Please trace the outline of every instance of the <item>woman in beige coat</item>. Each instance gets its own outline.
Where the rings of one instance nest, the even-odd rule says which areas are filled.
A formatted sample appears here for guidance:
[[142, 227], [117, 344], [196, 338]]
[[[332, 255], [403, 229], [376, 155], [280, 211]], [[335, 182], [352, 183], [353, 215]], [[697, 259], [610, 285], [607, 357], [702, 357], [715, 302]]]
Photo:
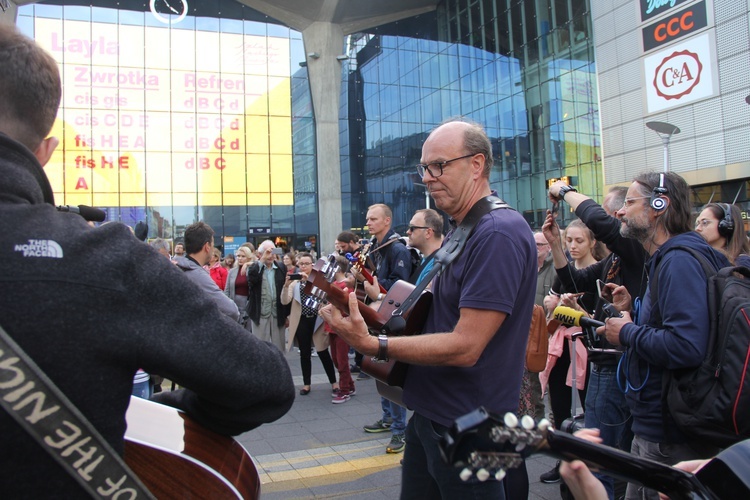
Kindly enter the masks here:
[[312, 257], [309, 253], [301, 253], [298, 257], [297, 265], [300, 270], [301, 280], [290, 280], [288, 273], [282, 290], [281, 299], [282, 305], [292, 304], [289, 320], [289, 333], [286, 348], [288, 352], [293, 345], [296, 337], [300, 352], [300, 361], [303, 378], [303, 386], [300, 390], [300, 395], [308, 395], [311, 389], [311, 373], [312, 369], [311, 354], [313, 344], [334, 391], [338, 391], [335, 368], [328, 350], [328, 336], [323, 327], [323, 320], [318, 316], [316, 311], [306, 305], [307, 296], [303, 290], [308, 276], [312, 269], [313, 262]]

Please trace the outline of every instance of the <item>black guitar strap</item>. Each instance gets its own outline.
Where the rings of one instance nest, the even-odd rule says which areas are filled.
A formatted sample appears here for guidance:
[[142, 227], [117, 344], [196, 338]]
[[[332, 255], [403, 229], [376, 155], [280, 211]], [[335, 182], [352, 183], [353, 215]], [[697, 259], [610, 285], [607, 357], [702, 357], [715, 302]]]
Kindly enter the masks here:
[[0, 403], [7, 413], [36, 440], [38, 444], [74, 478], [92, 498], [151, 499], [155, 498], [87, 419], [10, 336], [0, 325], [0, 367], [4, 375], [0, 381]]
[[451, 234], [435, 254], [433, 267], [404, 301], [393, 311], [391, 319], [384, 325], [384, 329], [391, 333], [397, 334], [407, 325], [402, 315], [411, 308], [434, 277], [441, 273], [462, 251], [467, 241], [480, 219], [489, 212], [498, 209], [512, 209], [512, 207], [498, 197], [491, 195], [481, 199], [475, 203], [461, 223]]

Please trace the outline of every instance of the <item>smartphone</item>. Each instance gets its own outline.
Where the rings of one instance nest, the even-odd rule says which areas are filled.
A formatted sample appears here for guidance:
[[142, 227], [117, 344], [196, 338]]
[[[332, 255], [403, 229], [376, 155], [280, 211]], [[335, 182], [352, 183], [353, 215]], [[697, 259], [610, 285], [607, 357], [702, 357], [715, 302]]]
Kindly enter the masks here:
[[283, 253], [284, 253], [282, 248], [280, 248], [276, 247], [272, 249], [272, 254], [279, 255], [283, 255]]
[[557, 218], [559, 214], [559, 201], [554, 201], [551, 208], [551, 214], [553, 218]]
[[291, 273], [293, 274], [289, 274], [289, 279], [292, 280], [300, 280], [302, 279], [302, 275], [298, 273]]
[[611, 303], [612, 299], [612, 294], [611, 290], [607, 287], [603, 281], [597, 278], [596, 283], [599, 297], [603, 300], [607, 302]]

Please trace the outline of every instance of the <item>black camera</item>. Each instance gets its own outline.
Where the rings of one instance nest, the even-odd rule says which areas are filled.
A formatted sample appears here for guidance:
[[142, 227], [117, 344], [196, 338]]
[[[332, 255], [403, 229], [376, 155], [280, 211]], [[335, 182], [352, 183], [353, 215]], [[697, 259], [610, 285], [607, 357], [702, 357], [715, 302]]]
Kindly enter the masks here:
[[564, 420], [560, 426], [559, 430], [566, 433], [572, 434], [585, 427], [584, 422], [584, 414], [580, 414], [573, 417]]

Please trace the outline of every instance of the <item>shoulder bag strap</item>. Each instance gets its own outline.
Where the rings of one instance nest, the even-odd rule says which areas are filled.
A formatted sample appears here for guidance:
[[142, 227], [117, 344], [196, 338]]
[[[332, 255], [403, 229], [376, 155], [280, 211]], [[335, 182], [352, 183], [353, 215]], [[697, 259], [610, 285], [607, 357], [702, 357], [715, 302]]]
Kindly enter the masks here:
[[461, 253], [467, 241], [480, 219], [489, 212], [498, 209], [512, 209], [512, 207], [496, 196], [488, 196], [476, 202], [462, 222], [435, 254], [433, 268], [402, 303], [402, 304], [393, 311], [392, 317], [384, 326], [389, 332], [396, 333], [402, 329], [405, 325], [402, 315], [411, 308], [431, 281]]
[[86, 418], [0, 325], [0, 369], [6, 373], [0, 385], [0, 403], [7, 413], [36, 440], [38, 444], [76, 480], [91, 497], [96, 498], [151, 499], [155, 498]]

